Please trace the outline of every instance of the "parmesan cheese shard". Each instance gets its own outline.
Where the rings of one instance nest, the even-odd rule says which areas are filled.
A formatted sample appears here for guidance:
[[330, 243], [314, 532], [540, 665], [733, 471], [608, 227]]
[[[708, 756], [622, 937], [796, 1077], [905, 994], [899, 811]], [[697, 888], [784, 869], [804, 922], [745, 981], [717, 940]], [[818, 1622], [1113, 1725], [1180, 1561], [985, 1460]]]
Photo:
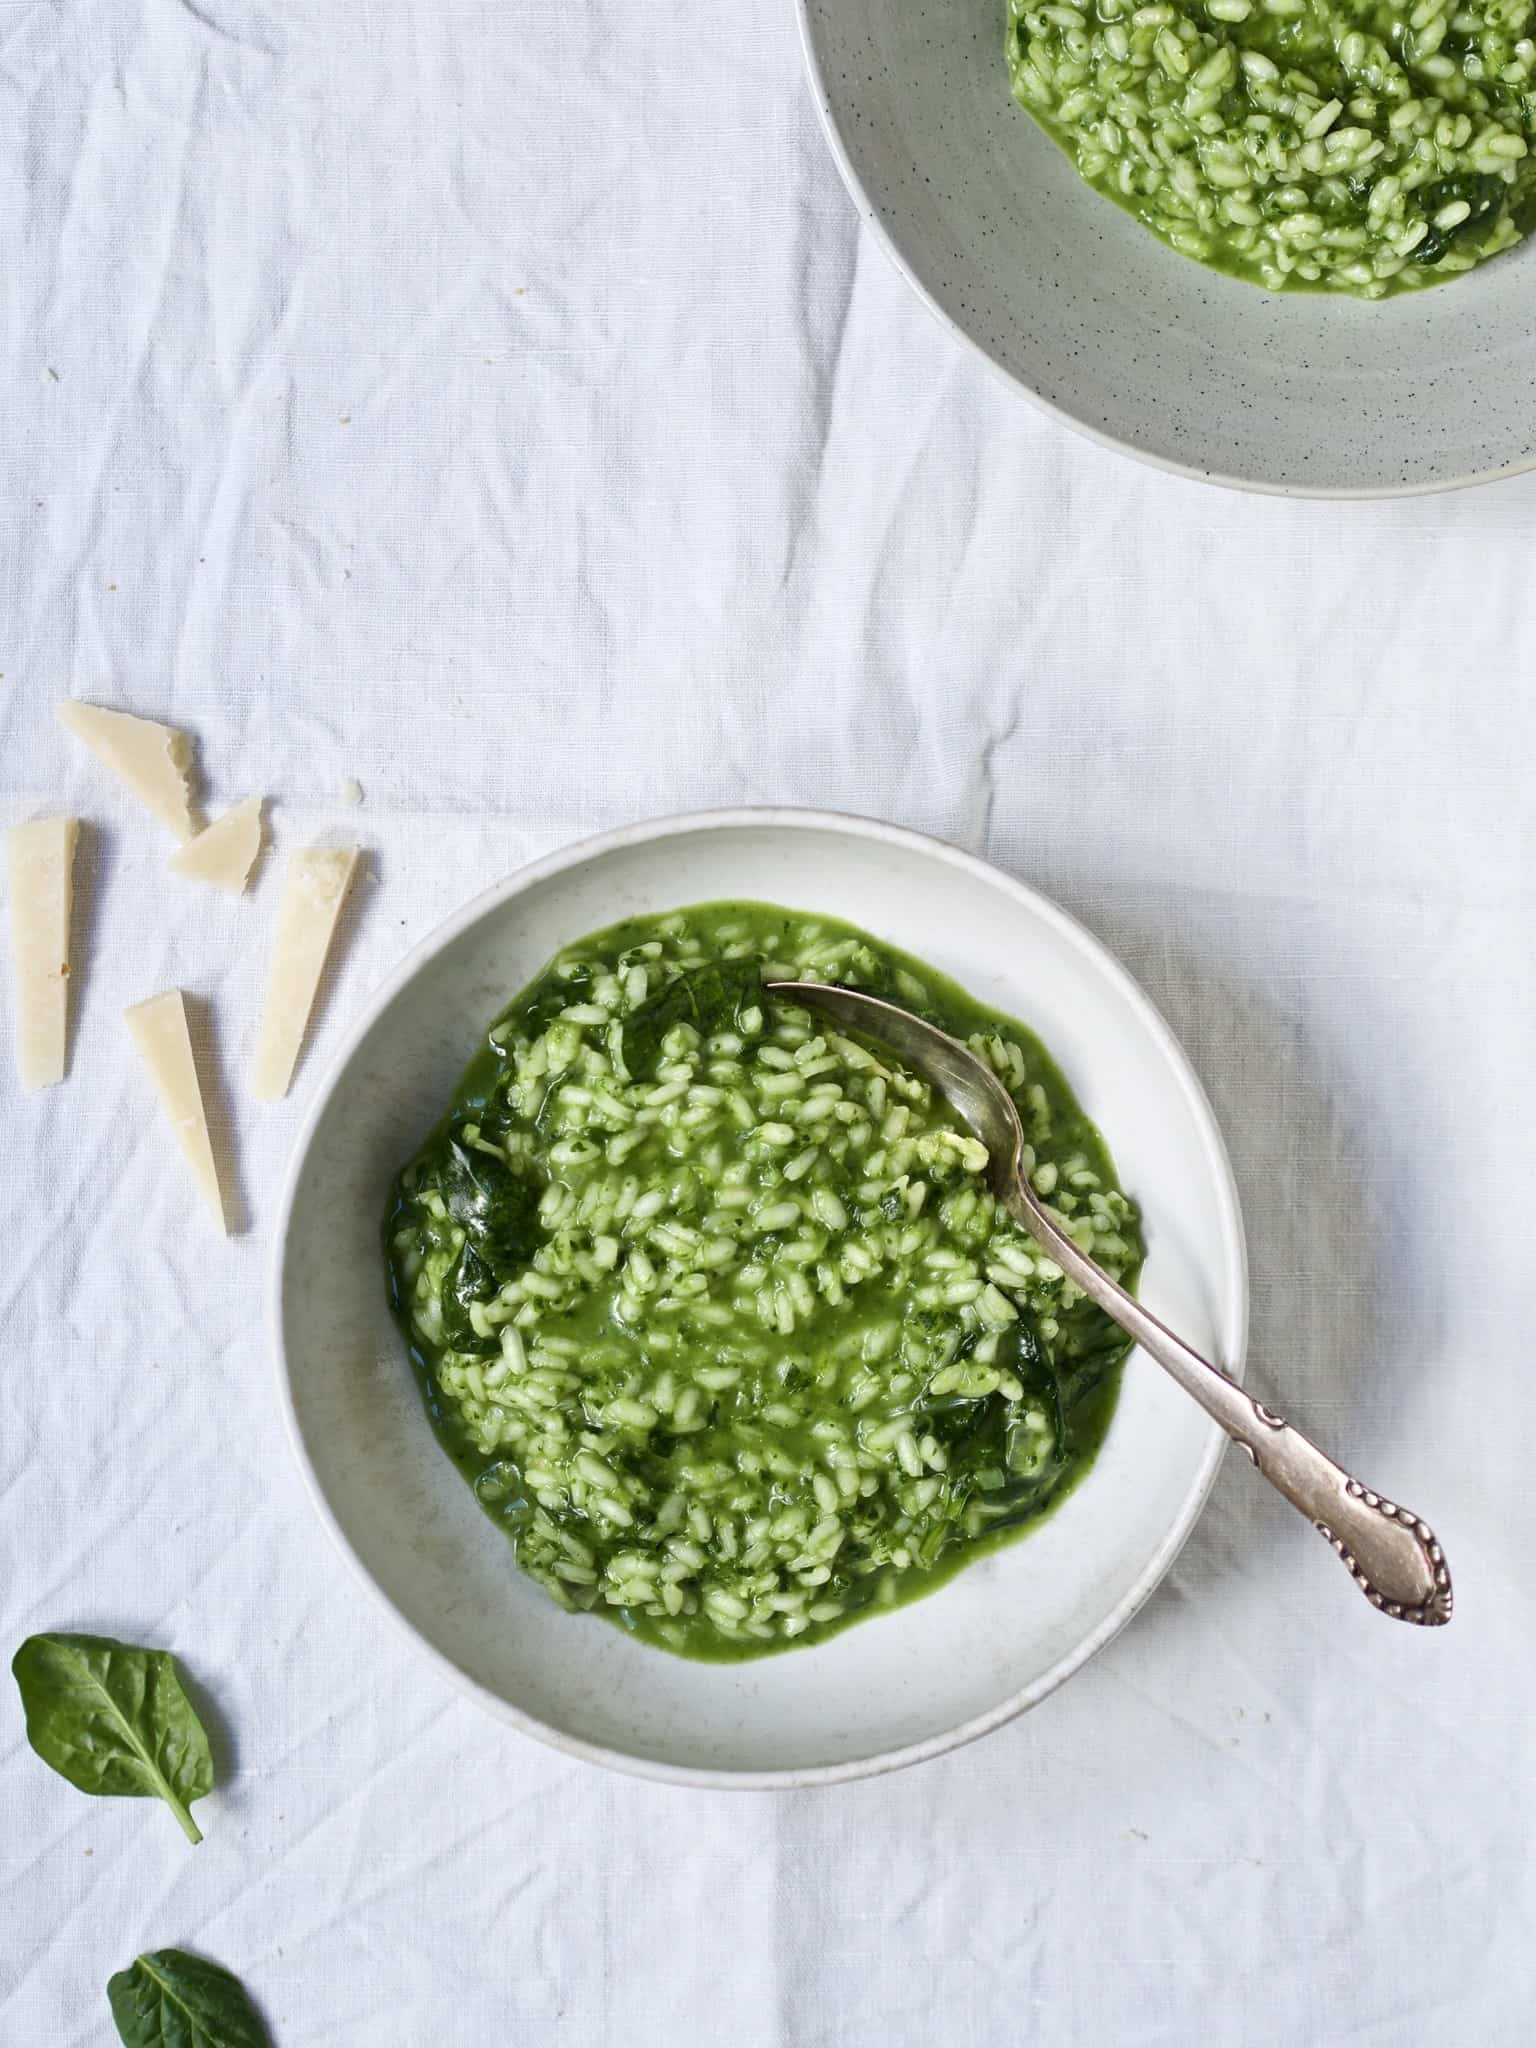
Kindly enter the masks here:
[[193, 749], [189, 737], [180, 730], [129, 714], [67, 700], [56, 707], [61, 722], [85, 744], [182, 843], [191, 839], [195, 831], [188, 781]]
[[204, 1103], [194, 1060], [184, 997], [180, 989], [172, 989], [131, 1007], [124, 1016], [198, 1186], [223, 1231], [228, 1232], [225, 1207], [209, 1133]]
[[15, 978], [16, 1055], [22, 1086], [36, 1090], [60, 1082], [66, 1073], [73, 860], [78, 838], [78, 820], [56, 816], [14, 826], [8, 834], [8, 865]]
[[253, 1080], [253, 1094], [258, 1101], [274, 1101], [286, 1094], [296, 1066], [327, 955], [358, 858], [357, 846], [334, 848], [311, 848], [294, 853], [289, 859]]
[[202, 881], [237, 897], [244, 892], [262, 845], [262, 797], [251, 797], [239, 803], [179, 849], [169, 862], [172, 870], [186, 878]]

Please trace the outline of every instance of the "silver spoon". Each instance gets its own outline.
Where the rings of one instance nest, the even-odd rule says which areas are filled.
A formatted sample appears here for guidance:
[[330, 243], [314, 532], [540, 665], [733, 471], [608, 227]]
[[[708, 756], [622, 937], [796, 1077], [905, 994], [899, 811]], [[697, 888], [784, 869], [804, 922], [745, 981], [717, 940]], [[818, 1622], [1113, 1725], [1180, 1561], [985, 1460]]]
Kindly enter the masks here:
[[989, 1067], [961, 1043], [890, 1002], [828, 983], [768, 982], [769, 992], [831, 1016], [847, 1028], [885, 1045], [936, 1086], [988, 1149], [991, 1191], [1078, 1287], [1127, 1333], [1240, 1445], [1263, 1476], [1319, 1529], [1374, 1607], [1391, 1617], [1425, 1626], [1449, 1622], [1453, 1601], [1450, 1574], [1431, 1528], [1410, 1510], [1365, 1488], [1283, 1419], [1258, 1402], [1181, 1340], [1083, 1253], [1034, 1192], [1023, 1166], [1024, 1133], [1013, 1100]]

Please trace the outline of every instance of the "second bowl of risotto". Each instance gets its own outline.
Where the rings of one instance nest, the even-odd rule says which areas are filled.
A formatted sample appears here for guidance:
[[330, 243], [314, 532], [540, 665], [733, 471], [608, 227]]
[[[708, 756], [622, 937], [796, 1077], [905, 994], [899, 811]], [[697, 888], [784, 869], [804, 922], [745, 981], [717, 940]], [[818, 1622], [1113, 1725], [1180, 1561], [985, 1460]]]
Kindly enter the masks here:
[[1528, 0], [1391, 10], [1311, 0], [1158, 0], [1064, 0], [924, 0], [896, 9], [874, 0], [799, 0], [811, 81], [837, 162], [862, 213], [935, 313], [1031, 399], [1085, 433], [1161, 466], [1245, 488], [1304, 495], [1371, 496], [1439, 489], [1513, 473], [1536, 463], [1536, 337], [1529, 320], [1536, 45]]

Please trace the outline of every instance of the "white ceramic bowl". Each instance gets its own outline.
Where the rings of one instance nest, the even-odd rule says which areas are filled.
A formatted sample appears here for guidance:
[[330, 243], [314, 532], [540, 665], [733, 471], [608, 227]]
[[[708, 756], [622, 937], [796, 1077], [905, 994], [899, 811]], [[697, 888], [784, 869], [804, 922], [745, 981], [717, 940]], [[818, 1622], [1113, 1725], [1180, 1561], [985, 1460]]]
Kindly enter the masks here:
[[1339, 295], [1268, 295], [1170, 252], [1129, 216], [1081, 183], [1067, 158], [1008, 95], [1001, 0], [798, 0], [813, 86], [838, 163], [858, 205], [910, 281], [953, 330], [1048, 411], [1087, 434], [1166, 468], [1252, 489], [1317, 496], [1379, 496], [1447, 488], [1536, 465], [1536, 324], [1530, 316], [1536, 252], [1531, 241], [1450, 284], [1368, 305]]
[[965, 1570], [943, 1590], [814, 1647], [739, 1665], [700, 1665], [644, 1646], [594, 1618], [567, 1616], [515, 1568], [509, 1547], [435, 1441], [385, 1303], [379, 1228], [391, 1178], [439, 1116], [486, 1023], [559, 947], [618, 918], [722, 898], [766, 899], [848, 918], [942, 968], [977, 995], [1036, 1026], [1109, 1141], [1125, 1183], [1143, 1203], [1149, 1251], [1142, 1287], [1147, 1302], [1230, 1370], [1242, 1369], [1247, 1305], [1242, 1229], [1230, 1169], [1207, 1102], [1172, 1035], [1124, 970], [1078, 925], [1028, 888], [952, 848], [892, 827], [813, 811], [726, 811], [651, 822], [590, 840], [526, 868], [469, 905], [415, 952], [371, 1002], [318, 1091], [299, 1141], [277, 1233], [273, 1304], [281, 1399], [320, 1516], [364, 1581], [433, 1660], [493, 1713], [575, 1754], [652, 1777], [697, 1784], [771, 1786], [834, 1780], [915, 1761], [981, 1734], [1044, 1697], [1122, 1626], [1164, 1574], [1205, 1502], [1222, 1440], [1146, 1359], [1129, 1360], [1117, 1413], [1093, 1471], [1056, 1514], [1014, 1546]]

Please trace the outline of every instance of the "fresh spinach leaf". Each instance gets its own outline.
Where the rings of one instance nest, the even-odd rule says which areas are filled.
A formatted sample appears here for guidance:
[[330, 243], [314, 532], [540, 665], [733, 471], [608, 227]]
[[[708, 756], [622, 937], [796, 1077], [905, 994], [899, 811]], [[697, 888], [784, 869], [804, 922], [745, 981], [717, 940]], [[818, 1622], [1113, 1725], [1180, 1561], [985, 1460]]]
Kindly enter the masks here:
[[113, 1975], [108, 1982], [108, 2001], [124, 2048], [270, 2048], [270, 2036], [241, 1984], [232, 1973], [206, 1959], [174, 1948], [140, 1955], [129, 1967]]
[[84, 1634], [50, 1633], [32, 1636], [18, 1649], [12, 1665], [25, 1709], [29, 1743], [41, 1758], [77, 1788], [95, 1795], [159, 1797], [170, 1806], [188, 1839], [195, 1844], [203, 1838], [188, 1808], [213, 1788], [213, 1766], [206, 1734], [184, 1691], [171, 1653]]
[[743, 1011], [762, 1000], [761, 980], [756, 966], [748, 962], [711, 962], [673, 978], [636, 1008], [622, 1026], [623, 1061], [632, 1081], [641, 1079], [655, 1067], [666, 1035], [679, 1023], [691, 1024], [703, 1038], [735, 1025]]
[[[1445, 178], [1422, 188], [1418, 195], [1425, 217], [1430, 223], [1430, 231], [1411, 253], [1410, 262], [1419, 265], [1432, 265], [1441, 259], [1454, 241], [1488, 218], [1506, 199], [1510, 188], [1498, 174], [1464, 174]], [[1436, 228], [1434, 218], [1446, 205], [1464, 200], [1472, 210], [1462, 221], [1448, 228]]]

